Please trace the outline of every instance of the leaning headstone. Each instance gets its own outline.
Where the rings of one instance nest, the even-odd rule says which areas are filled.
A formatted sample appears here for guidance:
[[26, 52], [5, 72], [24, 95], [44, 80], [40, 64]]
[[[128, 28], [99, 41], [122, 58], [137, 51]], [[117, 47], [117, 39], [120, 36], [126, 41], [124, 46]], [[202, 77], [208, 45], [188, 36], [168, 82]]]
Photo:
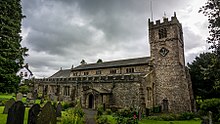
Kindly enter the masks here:
[[51, 102], [47, 102], [42, 109], [37, 119], [37, 123], [35, 124], [56, 124], [56, 113], [54, 108], [51, 104]]
[[16, 97], [16, 101], [22, 101], [23, 94], [22, 93], [18, 93]]
[[38, 94], [36, 89], [33, 93], [33, 98], [34, 100], [37, 99]]
[[30, 99], [28, 100], [32, 99], [32, 93], [28, 93], [27, 95], [27, 99]]
[[209, 124], [212, 124], [212, 112], [210, 110], [208, 116], [209, 120]]
[[202, 120], [201, 124], [209, 124], [209, 121], [208, 116], [207, 118], [206, 116], [202, 118]]
[[54, 98], [54, 100], [52, 101], [57, 102], [58, 96], [55, 95]]
[[9, 110], [7, 118], [7, 123], [5, 124], [23, 124], [24, 118], [25, 107], [23, 103], [20, 101], [18, 101], [14, 103]]
[[59, 102], [56, 109], [56, 117], [61, 117], [62, 106], [63, 105]]
[[33, 105], [29, 111], [28, 118], [28, 124], [36, 124], [38, 113], [39, 115], [40, 109], [40, 105], [38, 104], [34, 104], [36, 105]]
[[6, 102], [5, 105], [4, 109], [3, 114], [8, 114], [8, 111], [9, 109], [15, 102], [14, 98], [12, 98]]
[[32, 93], [28, 93], [26, 98], [26, 102], [28, 106], [30, 102], [30, 101], [32, 98]]

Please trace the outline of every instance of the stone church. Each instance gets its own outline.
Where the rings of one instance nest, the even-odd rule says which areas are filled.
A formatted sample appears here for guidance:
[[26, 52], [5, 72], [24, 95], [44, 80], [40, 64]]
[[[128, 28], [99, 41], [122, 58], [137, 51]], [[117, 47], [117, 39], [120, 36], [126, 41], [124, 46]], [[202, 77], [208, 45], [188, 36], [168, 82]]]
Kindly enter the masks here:
[[71, 101], [80, 100], [82, 107], [96, 109], [98, 105], [103, 105], [107, 108], [128, 108], [143, 109], [147, 108], [160, 107], [162, 112], [170, 112], [174, 113], [192, 111], [193, 96], [190, 76], [185, 66], [184, 48], [183, 33], [181, 24], [178, 20], [175, 13], [170, 19], [164, 17], [162, 23], [159, 19], [155, 22], [148, 20], [149, 32], [150, 56], [148, 57], [135, 58], [104, 62], [100, 60], [93, 63], [86, 63], [83, 59], [80, 65], [69, 69], [61, 69], [50, 77], [41, 79], [35, 79], [34, 83], [34, 87], [37, 92], [43, 94], [43, 96], [49, 96], [52, 100], [67, 101]]

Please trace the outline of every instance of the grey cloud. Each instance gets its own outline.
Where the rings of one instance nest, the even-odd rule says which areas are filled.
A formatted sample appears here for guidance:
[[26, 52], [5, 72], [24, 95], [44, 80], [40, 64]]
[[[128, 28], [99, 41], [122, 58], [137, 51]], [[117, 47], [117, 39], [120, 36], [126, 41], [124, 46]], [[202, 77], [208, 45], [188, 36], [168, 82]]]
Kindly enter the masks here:
[[[23, 30], [29, 30], [26, 38], [22, 41], [27, 45], [30, 50], [30, 56], [26, 60], [34, 69], [38, 76], [41, 75], [40, 72], [45, 71], [41, 73], [49, 74], [48, 69], [53, 71], [60, 67], [70, 68], [72, 64], [78, 65], [82, 58], [89, 62], [96, 62], [99, 57], [104, 60], [109, 60], [116, 59], [136, 57], [149, 55], [149, 50], [147, 20], [150, 17], [149, 0], [74, 0], [22, 0], [23, 9], [23, 13], [28, 17], [23, 20]], [[185, 6], [188, 2], [184, 1], [168, 0], [164, 1], [160, 0], [153, 0], [154, 18], [161, 19], [165, 10], [169, 18], [177, 8]], [[191, 45], [196, 46], [197, 42], [186, 47], [191, 50]], [[191, 33], [186, 33], [186, 37], [191, 37]], [[189, 39], [190, 41], [195, 40], [196, 36], [192, 36], [195, 38]], [[187, 28], [185, 32], [189, 32]]]

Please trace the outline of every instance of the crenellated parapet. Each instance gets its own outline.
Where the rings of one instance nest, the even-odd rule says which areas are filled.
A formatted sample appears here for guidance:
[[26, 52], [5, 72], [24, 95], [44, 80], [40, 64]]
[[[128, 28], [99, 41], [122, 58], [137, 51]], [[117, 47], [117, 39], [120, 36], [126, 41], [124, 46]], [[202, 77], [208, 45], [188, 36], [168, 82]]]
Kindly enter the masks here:
[[167, 19], [169, 18], [164, 17], [162, 23], [161, 20], [156, 20], [155, 22], [150, 20], [150, 17], [148, 20], [149, 29], [156, 28], [163, 26], [167, 26], [175, 24], [179, 24], [177, 25], [181, 27], [181, 22], [180, 24], [176, 16], [176, 14], [174, 11], [174, 16], [171, 17], [171, 20]]
[[35, 79], [34, 82], [37, 83], [41, 83], [45, 84], [50, 83], [60, 83], [58, 84], [63, 83], [87, 83], [92, 82], [97, 83], [95, 82], [100, 83], [98, 82], [105, 83], [109, 83], [116, 82], [114, 83], [121, 82], [139, 82], [142, 74], [124, 74], [122, 75], [115, 75], [99, 76], [80, 76], [76, 77], [60, 78], [51, 78]]

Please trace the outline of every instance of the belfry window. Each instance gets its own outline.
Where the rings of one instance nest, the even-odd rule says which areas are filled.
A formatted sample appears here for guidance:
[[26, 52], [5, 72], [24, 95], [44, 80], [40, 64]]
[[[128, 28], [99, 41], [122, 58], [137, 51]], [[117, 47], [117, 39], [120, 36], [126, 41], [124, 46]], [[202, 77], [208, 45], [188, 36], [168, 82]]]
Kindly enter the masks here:
[[166, 38], [167, 36], [167, 29], [165, 28], [161, 28], [163, 29], [159, 29], [158, 36], [159, 34], [159, 39]]

